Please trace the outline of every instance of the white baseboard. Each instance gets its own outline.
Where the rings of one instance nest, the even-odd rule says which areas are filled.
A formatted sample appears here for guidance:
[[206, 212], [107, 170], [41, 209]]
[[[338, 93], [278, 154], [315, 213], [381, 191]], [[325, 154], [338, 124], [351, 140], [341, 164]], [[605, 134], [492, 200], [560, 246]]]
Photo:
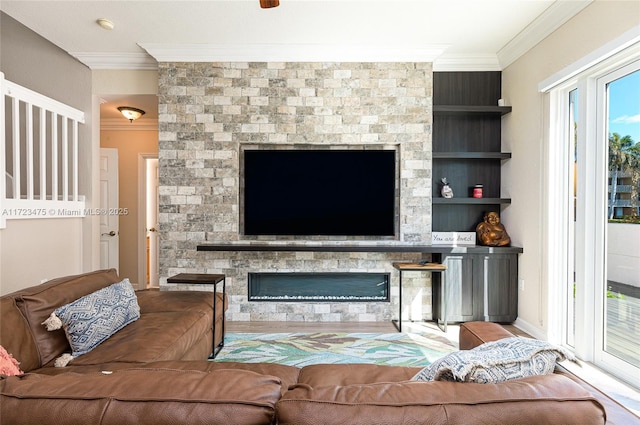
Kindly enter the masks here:
[[536, 339], [547, 341], [548, 337], [547, 333], [539, 328], [534, 326], [527, 322], [519, 318], [513, 323], [514, 326], [530, 335]]

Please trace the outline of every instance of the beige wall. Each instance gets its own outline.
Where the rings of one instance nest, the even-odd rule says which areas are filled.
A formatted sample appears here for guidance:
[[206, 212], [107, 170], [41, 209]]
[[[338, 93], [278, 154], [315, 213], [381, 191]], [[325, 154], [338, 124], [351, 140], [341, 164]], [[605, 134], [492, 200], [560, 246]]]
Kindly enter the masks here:
[[505, 163], [503, 171], [503, 196], [512, 197], [512, 204], [504, 212], [502, 217], [515, 245], [524, 247], [524, 253], [521, 257], [519, 275], [524, 281], [524, 289], [519, 292], [519, 321], [528, 331], [545, 335], [549, 330], [548, 313], [549, 297], [555, 293], [552, 285], [560, 282], [546, 282], [546, 265], [542, 258], [546, 248], [545, 235], [546, 224], [545, 205], [547, 165], [545, 158], [548, 129], [548, 96], [538, 91], [538, 84], [598, 48], [636, 26], [640, 24], [640, 1], [596, 1], [590, 5], [503, 71], [503, 95], [513, 107], [513, 112], [505, 117], [503, 123], [503, 150], [512, 152], [513, 158]]
[[[92, 207], [96, 186], [92, 177], [97, 149], [97, 140], [92, 137], [92, 121], [91, 71], [65, 52], [8, 16], [0, 12], [0, 69], [7, 79], [85, 112], [85, 124], [79, 127], [79, 177], [80, 193], [86, 197], [88, 208]], [[98, 222], [94, 216], [83, 219], [45, 219], [8, 220], [6, 229], [0, 229], [0, 294], [37, 284], [42, 280], [92, 270], [96, 265], [97, 240], [94, 236], [99, 233]]]
[[0, 244], [0, 251], [2, 255], [2, 262], [0, 294], [6, 294], [27, 287], [39, 284], [43, 281], [58, 277], [82, 272], [82, 219], [76, 218], [66, 218], [62, 219], [36, 219], [8, 220], [6, 228], [1, 231]]
[[154, 70], [94, 70], [92, 74], [93, 93], [100, 95], [115, 94], [119, 95], [124, 94], [157, 94], [158, 90], [158, 72]]
[[138, 194], [140, 186], [139, 177], [139, 160], [140, 154], [158, 154], [158, 132], [141, 130], [131, 131], [111, 130], [103, 130], [100, 132], [101, 148], [118, 148], [119, 208], [128, 208], [128, 214], [119, 216], [120, 245], [119, 250], [119, 276], [129, 278], [133, 284], [139, 284], [138, 273], [138, 255], [140, 235], [144, 233], [144, 227], [138, 227], [138, 217], [139, 207]]

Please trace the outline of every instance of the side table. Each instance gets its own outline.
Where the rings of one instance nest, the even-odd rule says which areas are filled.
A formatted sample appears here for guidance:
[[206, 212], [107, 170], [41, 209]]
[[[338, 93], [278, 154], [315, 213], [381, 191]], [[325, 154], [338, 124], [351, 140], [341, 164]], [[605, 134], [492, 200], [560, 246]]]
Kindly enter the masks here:
[[[213, 309], [212, 340], [212, 352], [208, 359], [213, 359], [224, 346], [225, 324], [226, 322], [224, 309], [224, 305], [226, 297], [226, 289], [225, 274], [203, 274], [181, 273], [167, 279], [167, 283], [178, 283], [196, 285], [213, 285]], [[217, 285], [222, 282], [223, 309], [222, 316], [222, 341], [216, 346], [215, 342], [216, 328], [217, 302], [216, 303]]]
[[[402, 332], [402, 277], [403, 271], [425, 271], [433, 273], [436, 272], [444, 273], [447, 266], [439, 263], [429, 263], [425, 262], [415, 263], [393, 262], [393, 267], [399, 271], [399, 315], [397, 320], [392, 320], [393, 324], [395, 325], [399, 332]], [[441, 301], [442, 311], [443, 328], [440, 329], [447, 333], [447, 311], [446, 282], [442, 279]], [[435, 322], [440, 326], [437, 317]]]

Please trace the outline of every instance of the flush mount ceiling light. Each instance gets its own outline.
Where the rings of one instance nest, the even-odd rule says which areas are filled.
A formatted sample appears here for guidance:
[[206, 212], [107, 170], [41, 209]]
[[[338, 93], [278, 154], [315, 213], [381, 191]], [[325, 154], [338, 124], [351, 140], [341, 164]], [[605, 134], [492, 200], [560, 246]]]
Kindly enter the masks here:
[[279, 0], [260, 0], [260, 7], [263, 8], [273, 8], [279, 6]]
[[114, 28], [114, 24], [111, 20], [104, 18], [100, 18], [96, 20], [96, 23], [102, 28], [106, 30], [111, 30]]
[[134, 107], [122, 106], [117, 108], [123, 115], [125, 118], [129, 119], [131, 123], [146, 113], [142, 110]]

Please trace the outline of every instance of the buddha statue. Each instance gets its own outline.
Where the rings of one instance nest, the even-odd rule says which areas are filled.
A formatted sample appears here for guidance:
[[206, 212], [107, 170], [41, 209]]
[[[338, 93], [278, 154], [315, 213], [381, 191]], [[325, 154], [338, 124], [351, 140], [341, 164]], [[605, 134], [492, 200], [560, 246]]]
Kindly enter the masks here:
[[476, 228], [476, 231], [479, 243], [486, 246], [507, 246], [511, 243], [510, 238], [504, 226], [500, 222], [499, 214], [495, 212], [487, 212], [484, 216], [483, 222], [479, 223]]

